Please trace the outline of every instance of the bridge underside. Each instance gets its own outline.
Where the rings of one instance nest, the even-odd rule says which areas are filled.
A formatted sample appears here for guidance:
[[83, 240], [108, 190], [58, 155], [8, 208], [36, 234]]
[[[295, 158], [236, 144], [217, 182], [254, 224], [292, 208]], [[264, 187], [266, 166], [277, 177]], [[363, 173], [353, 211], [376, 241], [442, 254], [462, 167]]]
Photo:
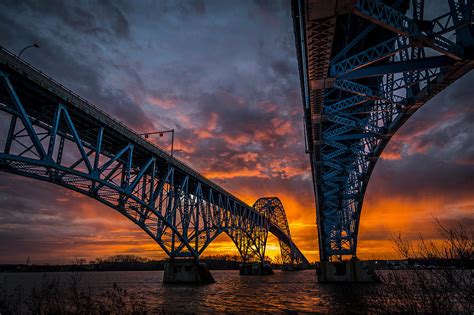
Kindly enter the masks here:
[[430, 1], [416, 0], [292, 0], [292, 8], [304, 111], [306, 149], [309, 154], [312, 168], [316, 206], [320, 257], [322, 261], [340, 260], [346, 256], [356, 256], [358, 230], [364, 196], [370, 177], [378, 158], [394, 133], [413, 113], [435, 95], [473, 68], [473, 0], [448, 0], [449, 10], [445, 12], [436, 12], [429, 8]]
[[279, 239], [284, 263], [290, 265], [308, 264], [307, 260], [292, 241], [284, 209], [278, 198], [260, 198], [252, 208], [180, 161], [173, 158], [126, 127], [75, 94], [3, 49], [0, 50], [0, 170], [56, 184], [91, 197], [118, 211], [143, 229], [163, 250], [171, 258], [188, 258], [196, 261], [211, 242], [221, 233], [227, 233], [237, 247], [244, 262], [264, 261], [268, 233], [272, 233]]

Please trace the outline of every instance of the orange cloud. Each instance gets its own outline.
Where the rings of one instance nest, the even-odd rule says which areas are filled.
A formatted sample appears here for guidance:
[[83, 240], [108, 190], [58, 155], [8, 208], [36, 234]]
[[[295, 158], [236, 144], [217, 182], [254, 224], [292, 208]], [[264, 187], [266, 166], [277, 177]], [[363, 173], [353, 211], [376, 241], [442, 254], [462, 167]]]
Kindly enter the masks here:
[[259, 170], [255, 169], [251, 169], [245, 168], [240, 170], [234, 171], [209, 171], [204, 173], [204, 177], [205, 176], [210, 179], [229, 179], [241, 177], [267, 177], [263, 175], [262, 175]]

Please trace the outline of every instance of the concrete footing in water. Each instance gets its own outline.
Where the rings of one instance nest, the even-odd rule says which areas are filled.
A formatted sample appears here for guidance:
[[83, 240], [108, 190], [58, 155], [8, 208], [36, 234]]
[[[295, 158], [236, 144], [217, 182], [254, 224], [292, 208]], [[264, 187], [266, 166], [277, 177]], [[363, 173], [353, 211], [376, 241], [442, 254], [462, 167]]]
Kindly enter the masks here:
[[266, 264], [258, 263], [244, 263], [240, 264], [239, 269], [240, 275], [273, 275], [274, 273], [270, 265]]
[[164, 274], [163, 283], [168, 284], [200, 284], [213, 283], [215, 282], [213, 277], [206, 265], [206, 264], [197, 262], [193, 260], [174, 260], [164, 264]]
[[336, 262], [321, 261], [318, 270], [318, 282], [322, 283], [341, 282], [347, 282], [370, 283], [379, 282], [380, 280], [371, 266], [366, 262], [361, 261], [357, 259], [350, 259], [352, 260]]

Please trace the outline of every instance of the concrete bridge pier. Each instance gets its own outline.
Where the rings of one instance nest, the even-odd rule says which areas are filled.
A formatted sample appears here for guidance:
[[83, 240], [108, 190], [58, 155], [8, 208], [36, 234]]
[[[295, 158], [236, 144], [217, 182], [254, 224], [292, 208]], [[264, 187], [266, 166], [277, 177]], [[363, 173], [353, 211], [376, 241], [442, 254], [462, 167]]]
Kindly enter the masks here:
[[244, 262], [246, 263], [241, 263], [239, 266], [239, 271], [240, 275], [273, 275], [274, 273], [270, 265], [266, 263], [256, 262], [253, 263], [249, 262]]
[[174, 259], [164, 264], [164, 272], [163, 283], [168, 284], [205, 284], [214, 283], [215, 281], [212, 275], [207, 267], [205, 263], [201, 263], [193, 259]]
[[345, 261], [330, 262], [328, 261], [321, 261], [318, 270], [317, 269], [318, 282], [322, 283], [345, 282], [370, 283], [380, 282], [379, 278], [376, 274], [372, 266], [371, 266], [366, 262], [361, 261], [354, 257], [353, 259]]

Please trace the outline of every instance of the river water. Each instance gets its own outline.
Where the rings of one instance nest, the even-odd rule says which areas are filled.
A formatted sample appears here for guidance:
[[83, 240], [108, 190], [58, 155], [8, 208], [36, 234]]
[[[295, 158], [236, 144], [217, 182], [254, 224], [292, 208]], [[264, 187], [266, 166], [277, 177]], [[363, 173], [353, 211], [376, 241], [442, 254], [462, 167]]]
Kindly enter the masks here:
[[[276, 270], [273, 276], [240, 276], [238, 271], [232, 270], [221, 271], [211, 270], [217, 283], [204, 285], [163, 285], [163, 271], [70, 272], [30, 273], [0, 273], [0, 313], [68, 313], [71, 309], [65, 311], [60, 308], [66, 305], [75, 305], [74, 294], [81, 291], [82, 296], [96, 301], [95, 308], [82, 309], [82, 313], [100, 313], [125, 314], [135, 310], [150, 313], [235, 313], [242, 314], [267, 313], [271, 314], [280, 313], [292, 314], [303, 313], [398, 313], [402, 311], [409, 313], [474, 313], [474, 301], [471, 294], [474, 282], [474, 270], [454, 270], [448, 269], [444, 271], [404, 271], [377, 271], [385, 279], [383, 284], [318, 284], [315, 270], [288, 272]], [[97, 305], [101, 306], [112, 303], [113, 308], [97, 309]]]
[[349, 309], [357, 310], [357, 301], [351, 305], [347, 304], [348, 291], [343, 289], [340, 285], [317, 284], [315, 270], [310, 270], [291, 272], [284, 272], [277, 270], [273, 276], [240, 276], [238, 271], [230, 270], [222, 271], [213, 269], [212, 273], [217, 283], [205, 285], [166, 285], [162, 284], [163, 276], [163, 271], [138, 271], [88, 272], [70, 273], [66, 272], [42, 273], [6, 273], [0, 274], [3, 284], [9, 287], [10, 293], [16, 287], [21, 286], [25, 293], [30, 292], [32, 288], [41, 286], [46, 280], [50, 281], [54, 279], [67, 282], [73, 277], [78, 280], [81, 288], [89, 288], [95, 293], [102, 293], [112, 289], [115, 283], [119, 288], [125, 289], [128, 295], [132, 297], [127, 303], [142, 303], [146, 309], [152, 313], [230, 313], [254, 313], [258, 312], [273, 313], [303, 313], [310, 312], [335, 313], [344, 312]]

